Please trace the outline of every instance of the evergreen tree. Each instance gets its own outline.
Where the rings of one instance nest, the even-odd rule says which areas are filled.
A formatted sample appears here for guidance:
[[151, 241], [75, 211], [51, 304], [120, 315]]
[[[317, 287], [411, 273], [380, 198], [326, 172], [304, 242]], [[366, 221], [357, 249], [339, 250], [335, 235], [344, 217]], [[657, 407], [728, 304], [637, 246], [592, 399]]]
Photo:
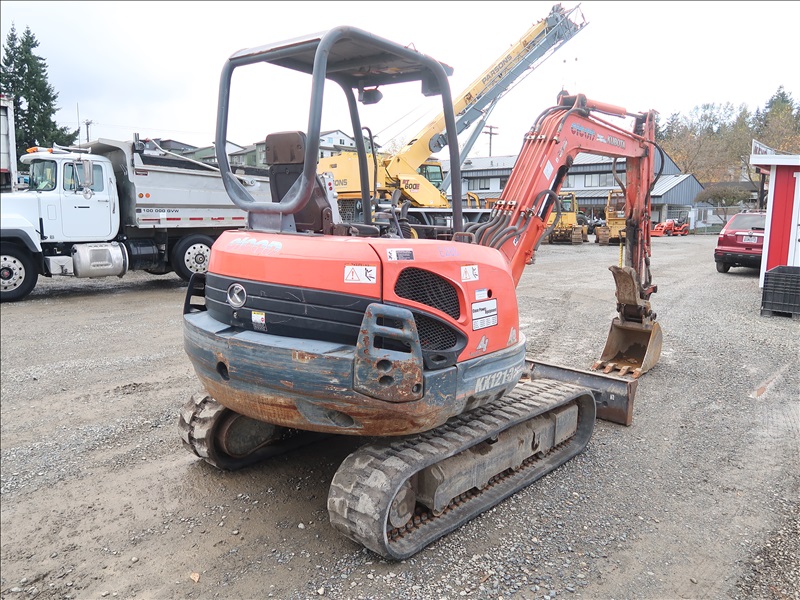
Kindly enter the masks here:
[[67, 127], [59, 127], [54, 120], [58, 95], [48, 81], [47, 68], [45, 60], [33, 52], [40, 44], [27, 26], [20, 39], [13, 24], [6, 38], [0, 70], [0, 90], [5, 94], [13, 97], [17, 151], [17, 157], [23, 156], [27, 148], [34, 146], [70, 145], [75, 142], [79, 134], [79, 129], [72, 130]]

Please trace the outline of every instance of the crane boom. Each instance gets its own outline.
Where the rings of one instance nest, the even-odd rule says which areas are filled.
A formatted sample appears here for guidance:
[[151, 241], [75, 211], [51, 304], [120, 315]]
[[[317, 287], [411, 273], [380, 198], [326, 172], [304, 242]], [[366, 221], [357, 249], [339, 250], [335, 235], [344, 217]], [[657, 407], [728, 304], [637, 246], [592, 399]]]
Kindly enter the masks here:
[[[484, 110], [501, 98], [524, 72], [536, 67], [585, 26], [585, 22], [575, 23], [569, 18], [579, 10], [579, 5], [567, 11], [558, 3], [551, 10], [548, 16], [535, 24], [518, 40], [454, 100], [454, 111], [456, 115], [456, 135], [460, 134], [482, 116]], [[397, 165], [407, 162], [410, 166], [422, 164], [429, 155], [443, 150], [447, 143], [445, 134], [444, 115], [440, 113], [401, 150], [388, 168], [389, 175], [399, 176]]]
[[[456, 119], [456, 136], [466, 130], [477, 120], [486, 117], [500, 99], [525, 72], [529, 73], [584, 27], [588, 24], [579, 10], [580, 4], [568, 11], [559, 4], [553, 6], [548, 16], [532, 26], [465, 89], [452, 103]], [[378, 175], [384, 180], [378, 182], [377, 188], [391, 192], [398, 188], [413, 205], [447, 209], [450, 205], [445, 193], [449, 185], [449, 179], [438, 188], [416, 171], [431, 155], [444, 149], [448, 145], [444, 112], [440, 113], [431, 121], [396, 154], [383, 159], [383, 172]], [[343, 182], [357, 182], [359, 177], [338, 175], [339, 170], [344, 170], [351, 161], [342, 155], [319, 160], [319, 171], [333, 171], [340, 198], [347, 197], [349, 191]], [[477, 127], [467, 143], [468, 149], [462, 155], [462, 161], [481, 131]], [[580, 22], [574, 16], [580, 14]]]

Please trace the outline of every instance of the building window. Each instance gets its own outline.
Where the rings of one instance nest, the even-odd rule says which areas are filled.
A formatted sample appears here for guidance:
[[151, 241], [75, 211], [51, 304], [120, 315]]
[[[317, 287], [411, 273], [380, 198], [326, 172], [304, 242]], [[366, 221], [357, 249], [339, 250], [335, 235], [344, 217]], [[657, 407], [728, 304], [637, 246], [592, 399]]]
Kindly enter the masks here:
[[266, 164], [266, 146], [259, 146], [258, 151], [258, 160], [259, 164]]
[[614, 176], [613, 173], [601, 173], [600, 176], [600, 181], [599, 185], [602, 187], [613, 187], [615, 184]]
[[600, 175], [596, 173], [592, 174], [584, 174], [584, 187], [599, 187], [600, 183]]
[[468, 190], [472, 191], [479, 190], [490, 190], [490, 178], [475, 178], [468, 180]]
[[345, 140], [340, 138], [339, 141], [339, 145], [344, 146], [345, 144]]
[[504, 177], [500, 178], [500, 188], [501, 190], [505, 188], [505, 187], [508, 182], [509, 177]]
[[564, 187], [571, 188], [575, 188], [576, 186], [576, 180], [577, 176], [575, 175], [567, 175]]

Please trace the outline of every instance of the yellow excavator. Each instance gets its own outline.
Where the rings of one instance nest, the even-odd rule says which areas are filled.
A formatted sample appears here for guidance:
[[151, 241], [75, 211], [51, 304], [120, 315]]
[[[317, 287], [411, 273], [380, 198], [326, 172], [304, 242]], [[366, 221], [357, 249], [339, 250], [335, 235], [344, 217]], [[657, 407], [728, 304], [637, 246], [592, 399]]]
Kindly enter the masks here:
[[[449, 177], [444, 177], [440, 162], [430, 157], [445, 148], [447, 141], [444, 113], [440, 113], [395, 154], [376, 154], [371, 132], [367, 129], [367, 140], [363, 139], [361, 131], [354, 132], [358, 142], [369, 141], [367, 148], [372, 164], [359, 165], [359, 153], [347, 151], [318, 160], [318, 173], [332, 173], [335, 183], [340, 213], [351, 220], [359, 219], [359, 211], [356, 207], [361, 199], [362, 187], [368, 189], [377, 202], [392, 202], [396, 207], [406, 201], [411, 210], [408, 220], [431, 238], [434, 226], [442, 222], [441, 213], [420, 211], [414, 209], [446, 210], [448, 217], [452, 217], [451, 204], [447, 196]], [[578, 6], [568, 10], [557, 4], [551, 10], [548, 16], [536, 23], [453, 101], [456, 123], [455, 134], [459, 135], [472, 125], [477, 124], [461, 151], [461, 159], [465, 159], [483, 129], [483, 124], [498, 101], [522, 75], [534, 69], [587, 24]], [[358, 89], [358, 100], [365, 104], [377, 103], [383, 95], [377, 87]], [[467, 206], [479, 207], [478, 197], [467, 193]], [[468, 222], [479, 219], [479, 213], [464, 214], [463, 218]], [[368, 179], [364, 182], [358, 174], [367, 171]]]

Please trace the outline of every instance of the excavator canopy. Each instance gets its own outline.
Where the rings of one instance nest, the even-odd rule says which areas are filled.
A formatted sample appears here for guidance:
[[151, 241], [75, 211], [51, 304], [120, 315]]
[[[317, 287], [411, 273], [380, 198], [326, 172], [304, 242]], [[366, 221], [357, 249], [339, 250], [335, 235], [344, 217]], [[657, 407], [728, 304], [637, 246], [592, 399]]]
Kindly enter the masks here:
[[[453, 174], [452, 193], [454, 198], [461, 197], [460, 165], [456, 124], [448, 78], [453, 73], [453, 68], [411, 48], [398, 44], [352, 26], [340, 26], [321, 33], [239, 51], [233, 54], [222, 68], [215, 139], [218, 164], [226, 190], [236, 205], [249, 213], [248, 226], [261, 230], [284, 231], [293, 226], [285, 216], [300, 212], [310, 199], [314, 185], [319, 149], [325, 81], [335, 82], [343, 91], [347, 100], [353, 133], [362, 131], [357, 99], [364, 104], [372, 104], [380, 100], [382, 93], [378, 88], [392, 84], [420, 81], [423, 96], [441, 96]], [[235, 68], [265, 62], [311, 75], [311, 93], [303, 172], [296, 186], [278, 202], [256, 202], [233, 175], [225, 149], [226, 145], [232, 74]], [[371, 224], [367, 154], [363, 137], [355, 134], [356, 149], [358, 156], [365, 224]], [[461, 224], [461, 203], [454, 204], [454, 222]]]
[[[313, 74], [319, 46], [326, 37], [332, 34], [338, 38], [327, 52], [327, 78], [347, 84], [353, 88], [365, 88], [418, 80], [429, 82], [433, 78], [430, 65], [431, 58], [413, 50], [400, 46], [406, 51], [401, 55], [396, 52], [398, 46], [383, 39], [352, 27], [339, 27], [327, 31], [236, 52], [229, 58], [229, 62], [239, 65], [257, 62], [267, 62], [308, 74]], [[448, 76], [452, 75], [453, 68], [436, 60]]]

